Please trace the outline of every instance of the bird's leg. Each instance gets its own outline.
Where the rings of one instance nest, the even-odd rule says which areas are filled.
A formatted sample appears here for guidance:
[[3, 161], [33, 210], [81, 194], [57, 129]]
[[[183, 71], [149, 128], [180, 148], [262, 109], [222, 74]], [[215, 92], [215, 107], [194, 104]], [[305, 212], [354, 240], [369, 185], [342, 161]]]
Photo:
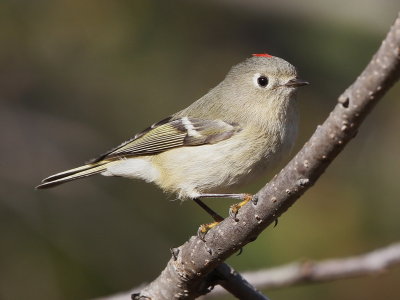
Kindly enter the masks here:
[[210, 214], [212, 218], [213, 218], [215, 222], [221, 222], [224, 218], [217, 213], [204, 203], [199, 199], [200, 197], [198, 198], [194, 198], [193, 200], [202, 208], [209, 214]]
[[215, 222], [207, 224], [204, 224], [199, 227], [198, 234], [199, 238], [203, 240], [207, 232], [213, 227], [219, 224], [223, 219], [222, 217], [202, 202], [201, 202], [199, 198], [230, 198], [242, 200], [240, 203], [235, 204], [231, 206], [229, 211], [229, 215], [236, 220], [236, 216], [240, 208], [253, 199], [253, 196], [249, 194], [200, 194], [197, 198], [193, 199], [199, 205], [212, 216]]
[[204, 241], [205, 235], [211, 228], [217, 225], [222, 221], [223, 221], [223, 217], [221, 216], [209, 207], [198, 198], [194, 198], [193, 200], [210, 215], [214, 220], [214, 222], [206, 224], [202, 224], [199, 228], [197, 234], [200, 239]]
[[200, 198], [230, 198], [242, 200], [239, 203], [231, 205], [229, 213], [230, 216], [236, 220], [236, 216], [240, 208], [246, 204], [250, 201], [253, 201], [255, 205], [257, 202], [257, 197], [254, 196], [250, 194], [241, 193], [243, 194], [201, 194], [197, 197]]
[[209, 193], [205, 194], [201, 194], [197, 197], [200, 198], [230, 198], [244, 200], [245, 197], [248, 196], [252, 197], [251, 196], [250, 194], [242, 194], [244, 193], [238, 194], [214, 194]]

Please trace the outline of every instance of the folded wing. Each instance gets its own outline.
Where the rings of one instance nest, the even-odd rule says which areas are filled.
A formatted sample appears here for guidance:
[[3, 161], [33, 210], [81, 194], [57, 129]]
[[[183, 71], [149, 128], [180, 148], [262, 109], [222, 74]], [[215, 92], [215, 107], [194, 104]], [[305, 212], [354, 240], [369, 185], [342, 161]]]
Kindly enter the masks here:
[[37, 188], [48, 188], [66, 182], [104, 172], [107, 168], [107, 164], [118, 159], [131, 157], [157, 154], [178, 147], [188, 147], [209, 144], [213, 144], [229, 138], [241, 130], [240, 126], [234, 123], [230, 123], [220, 120], [206, 120], [195, 118], [184, 117], [177, 119], [168, 118], [154, 124], [119, 146], [88, 162], [86, 165], [59, 173], [46, 178], [42, 182]]
[[205, 120], [185, 117], [173, 120], [167, 119], [153, 125], [126, 142], [91, 161], [93, 163], [123, 157], [132, 156], [151, 155], [163, 152], [177, 147], [188, 146], [194, 146], [208, 144], [212, 144], [229, 138], [241, 129], [237, 124], [228, 123], [221, 120]]

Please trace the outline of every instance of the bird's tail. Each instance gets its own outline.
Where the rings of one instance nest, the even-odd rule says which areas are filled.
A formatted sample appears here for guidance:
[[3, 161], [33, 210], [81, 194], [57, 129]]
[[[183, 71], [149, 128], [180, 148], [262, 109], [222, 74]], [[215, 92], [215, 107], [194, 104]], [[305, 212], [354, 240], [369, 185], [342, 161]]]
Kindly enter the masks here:
[[107, 168], [108, 161], [101, 161], [101, 162], [83, 165], [83, 166], [58, 173], [43, 179], [41, 184], [36, 187], [36, 189], [44, 189], [48, 188], [67, 182], [78, 179], [83, 178], [100, 173], [106, 170]]

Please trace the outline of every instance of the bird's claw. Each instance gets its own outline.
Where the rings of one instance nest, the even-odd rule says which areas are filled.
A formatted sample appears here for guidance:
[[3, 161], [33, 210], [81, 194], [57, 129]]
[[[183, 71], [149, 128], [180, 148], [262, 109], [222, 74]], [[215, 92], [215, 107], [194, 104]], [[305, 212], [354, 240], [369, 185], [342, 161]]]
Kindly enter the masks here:
[[238, 204], [234, 204], [230, 206], [229, 212], [229, 216], [236, 221], [238, 221], [238, 219], [236, 217], [238, 212], [240, 208]]
[[204, 224], [200, 225], [199, 229], [198, 227], [197, 235], [201, 241], [205, 242], [205, 237], [207, 233], [210, 229], [214, 227], [220, 223], [220, 221], [216, 221], [212, 223]]
[[234, 219], [237, 223], [239, 221], [236, 217], [241, 207], [242, 207], [250, 201], [255, 201], [252, 199], [254, 199], [253, 195], [248, 194], [244, 194], [243, 197], [243, 201], [242, 201], [239, 203], [231, 205], [229, 212], [230, 217]]

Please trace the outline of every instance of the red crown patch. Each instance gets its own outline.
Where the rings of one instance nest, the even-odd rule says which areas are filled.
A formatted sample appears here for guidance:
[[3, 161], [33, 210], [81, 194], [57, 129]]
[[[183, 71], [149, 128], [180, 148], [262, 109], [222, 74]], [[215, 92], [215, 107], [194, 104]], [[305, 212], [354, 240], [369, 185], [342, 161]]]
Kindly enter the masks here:
[[265, 53], [261, 54], [252, 54], [252, 56], [261, 57], [267, 57], [269, 58], [274, 57], [272, 55]]

